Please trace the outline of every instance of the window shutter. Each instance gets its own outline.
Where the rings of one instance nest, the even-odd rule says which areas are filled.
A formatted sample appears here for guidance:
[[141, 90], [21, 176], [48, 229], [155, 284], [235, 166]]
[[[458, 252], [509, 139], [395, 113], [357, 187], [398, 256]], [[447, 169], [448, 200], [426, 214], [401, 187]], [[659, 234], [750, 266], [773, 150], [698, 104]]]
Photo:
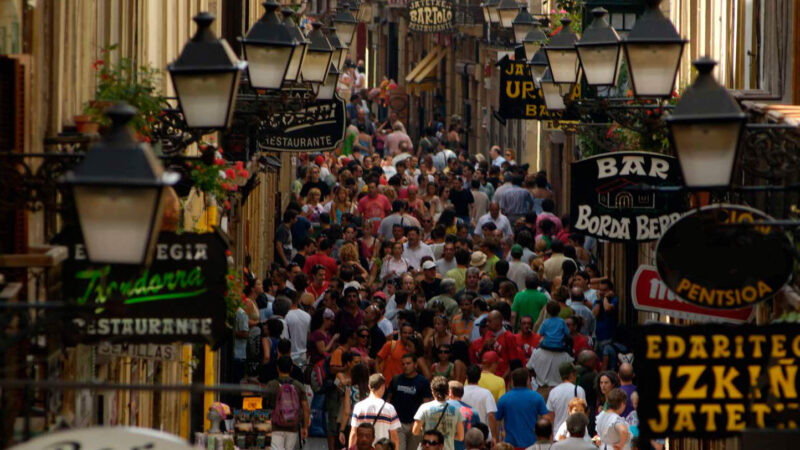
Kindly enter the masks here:
[[[0, 151], [7, 152], [21, 153], [25, 152], [26, 112], [25, 96], [26, 88], [26, 67], [21, 59], [0, 56]], [[0, 232], [7, 236], [14, 236], [9, 240], [0, 240], [0, 253], [28, 253], [28, 221], [27, 212], [23, 210], [17, 210], [10, 214], [2, 214], [0, 221]], [[7, 188], [14, 189], [10, 184], [6, 184]], [[6, 163], [6, 170], [11, 167]]]

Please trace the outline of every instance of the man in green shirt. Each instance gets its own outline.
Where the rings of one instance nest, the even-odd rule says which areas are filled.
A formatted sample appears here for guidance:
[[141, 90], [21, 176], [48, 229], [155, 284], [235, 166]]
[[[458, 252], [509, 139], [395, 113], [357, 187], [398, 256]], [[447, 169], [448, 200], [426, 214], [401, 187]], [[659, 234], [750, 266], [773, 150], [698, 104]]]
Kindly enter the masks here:
[[526, 275], [525, 282], [525, 290], [520, 292], [515, 295], [512, 306], [511, 320], [516, 330], [518, 327], [518, 318], [525, 316], [530, 316], [535, 323], [538, 318], [541, 311], [547, 303], [548, 299], [546, 295], [538, 291], [539, 283], [538, 275], [534, 273]]

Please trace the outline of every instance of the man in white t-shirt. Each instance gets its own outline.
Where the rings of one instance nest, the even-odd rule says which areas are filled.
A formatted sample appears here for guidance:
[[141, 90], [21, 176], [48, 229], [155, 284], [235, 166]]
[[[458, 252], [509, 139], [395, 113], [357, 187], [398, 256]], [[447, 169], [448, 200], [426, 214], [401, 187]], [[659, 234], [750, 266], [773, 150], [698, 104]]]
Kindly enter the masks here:
[[396, 449], [399, 445], [398, 434], [398, 430], [401, 426], [397, 413], [393, 405], [382, 399], [386, 389], [386, 382], [382, 374], [378, 373], [370, 376], [368, 383], [370, 391], [369, 397], [355, 404], [350, 422], [351, 427], [350, 431], [349, 440], [351, 444], [355, 443], [357, 426], [363, 423], [368, 423], [373, 425], [375, 431], [373, 444], [383, 438], [390, 438], [394, 444]]
[[464, 385], [464, 393], [461, 400], [469, 405], [478, 412], [481, 422], [485, 423], [489, 426], [490, 432], [488, 437], [493, 443], [496, 443], [494, 436], [498, 436], [497, 423], [495, 419], [495, 414], [497, 410], [495, 399], [489, 390], [478, 385], [481, 375], [481, 369], [476, 365], [471, 365], [467, 371], [467, 378], [468, 384]]
[[285, 316], [285, 322], [288, 329], [289, 337], [292, 344], [292, 352], [291, 356], [294, 363], [302, 368], [306, 365], [307, 340], [309, 332], [311, 317], [309, 314], [299, 308], [299, 293], [292, 302], [292, 306]]
[[430, 256], [433, 260], [434, 256], [430, 246], [420, 241], [420, 231], [418, 227], [413, 226], [408, 228], [407, 235], [408, 240], [404, 245], [403, 258], [407, 259], [413, 268], [417, 270], [421, 270], [421, 261], [423, 257]]
[[575, 384], [577, 376], [576, 367], [570, 362], [563, 362], [559, 367], [559, 372], [562, 379], [562, 383], [556, 386], [550, 391], [546, 405], [548, 410], [554, 413], [553, 431], [557, 431], [568, 415], [568, 404], [573, 398], [578, 397], [586, 400], [585, 392], [583, 388]]

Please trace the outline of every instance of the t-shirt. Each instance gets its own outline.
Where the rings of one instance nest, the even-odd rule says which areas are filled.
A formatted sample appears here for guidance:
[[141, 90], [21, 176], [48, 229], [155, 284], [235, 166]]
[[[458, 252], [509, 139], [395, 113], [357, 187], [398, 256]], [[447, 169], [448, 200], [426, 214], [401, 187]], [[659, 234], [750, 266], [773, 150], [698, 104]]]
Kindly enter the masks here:
[[565, 337], [569, 335], [569, 331], [563, 318], [557, 317], [550, 317], [543, 321], [539, 329], [539, 333], [543, 338], [540, 344], [546, 348], [565, 348]]
[[622, 417], [627, 417], [629, 413], [634, 410], [633, 405], [631, 398], [632, 393], [636, 391], [637, 389], [636, 385], [631, 384], [627, 385], [621, 385], [620, 388], [622, 390], [627, 394], [626, 407], [625, 411], [623, 412]]
[[[601, 441], [600, 448], [610, 448], [615, 444], [620, 443], [620, 437], [615, 425], [621, 424], [626, 427], [628, 426], [624, 419], [614, 412], [606, 410], [597, 415], [596, 422], [596, 429]], [[632, 434], [628, 433], [628, 438], [623, 446], [623, 450], [630, 450], [631, 448], [630, 442]]]
[[[244, 360], [246, 359], [248, 337], [241, 338], [234, 335], [233, 359]], [[236, 309], [235, 320], [235, 332], [249, 332], [249, 325], [247, 313], [240, 307]]]
[[540, 313], [547, 303], [547, 297], [542, 293], [534, 289], [526, 289], [515, 295], [511, 309], [512, 311], [517, 313], [518, 321], [519, 323], [519, 318], [526, 316], [530, 316], [535, 324]]
[[319, 329], [312, 332], [309, 337], [308, 342], [308, 352], [310, 356], [311, 364], [315, 364], [319, 361], [325, 358], [325, 355], [319, 353], [317, 350], [316, 342], [322, 342], [324, 346], [328, 345], [331, 339], [331, 335]]
[[496, 403], [506, 392], [505, 387], [505, 381], [500, 377], [494, 374], [487, 372], [482, 372], [479, 380], [478, 385], [490, 391]]
[[[368, 195], [364, 196], [358, 203], [358, 212], [367, 219], [375, 219], [373, 218], [381, 219], [391, 212], [391, 205], [387, 197], [379, 193], [375, 198], [372, 198]], [[377, 231], [379, 220], [376, 220], [377, 223], [373, 226], [373, 231]]]
[[377, 355], [384, 363], [383, 375], [385, 380], [391, 380], [393, 377], [402, 373], [402, 356], [407, 353], [406, 348], [400, 339], [396, 341], [390, 341], [386, 342]]
[[285, 315], [285, 320], [289, 330], [290, 340], [292, 344], [292, 359], [301, 356], [307, 351], [307, 342], [311, 318], [309, 314], [300, 309], [292, 309]]
[[457, 217], [469, 217], [470, 213], [469, 209], [469, 205], [475, 201], [470, 190], [460, 189], [462, 190], [452, 190], [448, 196], [454, 207]]
[[554, 412], [553, 430], [557, 430], [566, 419], [568, 415], [568, 404], [576, 396], [585, 400], [586, 398], [583, 388], [577, 386], [577, 391], [575, 384], [568, 382], [564, 382], [553, 388], [549, 393], [546, 405], [548, 410]]
[[525, 358], [523, 360], [525, 363], [529, 360], [534, 348], [535, 349], [538, 345], [541, 340], [541, 335], [537, 333], [532, 333], [528, 336], [524, 336], [522, 332], [515, 334], [515, 335], [519, 348], [520, 356]]
[[355, 331], [363, 322], [364, 314], [361, 309], [357, 308], [355, 315], [343, 308], [336, 313], [334, 321], [334, 328], [338, 333], [342, 330], [349, 329]]
[[503, 420], [506, 433], [505, 441], [515, 447], [527, 447], [536, 443], [536, 437], [534, 431], [534, 425], [540, 416], [549, 413], [543, 398], [539, 393], [525, 387], [513, 389], [501, 397], [497, 404], [496, 420]]
[[488, 424], [488, 414], [497, 412], [496, 401], [491, 392], [487, 389], [480, 386], [468, 384], [464, 386], [464, 393], [461, 400], [474, 408], [482, 422]]
[[393, 405], [380, 398], [374, 398], [371, 394], [370, 396], [354, 405], [350, 422], [351, 428], [355, 428], [362, 423], [374, 424], [375, 432], [375, 438], [373, 444], [383, 438], [390, 438], [390, 431], [399, 429], [401, 426], [397, 413]]
[[419, 373], [414, 377], [410, 378], [401, 373], [391, 380], [388, 391], [391, 395], [391, 401], [395, 405], [398, 416], [401, 423], [408, 424], [413, 423], [415, 414], [419, 408], [427, 399], [431, 398], [431, 393], [429, 380]]
[[473, 328], [474, 324], [474, 315], [468, 319], [463, 318], [463, 313], [458, 313], [451, 319], [451, 333], [456, 337], [464, 337], [469, 338]]
[[302, 405], [308, 401], [303, 384], [294, 379], [281, 377], [277, 379], [272, 380], [265, 385], [264, 402], [264, 408], [270, 410], [274, 409], [278, 394], [281, 390], [282, 384], [291, 383], [297, 393], [300, 407], [298, 411], [299, 419], [298, 429], [280, 427], [273, 424], [273, 430], [278, 431], [295, 432], [304, 425], [303, 410]]
[[325, 279], [329, 280], [338, 273], [338, 264], [335, 259], [323, 253], [317, 253], [308, 257], [304, 265], [303, 272], [310, 277], [312, 276], [312, 270], [315, 265], [320, 264], [326, 268], [326, 274]]
[[[464, 401], [452, 400], [452, 399], [447, 402], [457, 407], [459, 411], [464, 418], [464, 434], [473, 426], [481, 422], [480, 418], [476, 410]], [[465, 440], [454, 440], [454, 444], [455, 450], [465, 450]]]
[[445, 450], [455, 450], [454, 439], [457, 427], [459, 423], [464, 421], [464, 417], [455, 405], [446, 401], [442, 402], [434, 400], [422, 405], [414, 415], [414, 419], [422, 421], [422, 429], [425, 430], [437, 429], [445, 436], [444, 447]]
[[[275, 235], [275, 241], [276, 249], [279, 245], [283, 247], [285, 257], [291, 261], [292, 259], [292, 236], [291, 231], [285, 223], [281, 223], [276, 230]], [[276, 258], [278, 257], [276, 253]]]
[[435, 278], [430, 283], [423, 279], [420, 283], [424, 293], [426, 300], [429, 300], [435, 296], [439, 295], [441, 292], [440, 284], [441, 286], [441, 278]]
[[606, 311], [604, 307], [603, 299], [598, 298], [595, 303], [595, 305], [599, 305], [599, 312], [596, 318], [596, 327], [595, 331], [597, 341], [611, 340], [615, 331], [618, 318], [618, 297], [615, 296], [609, 300], [613, 307], [611, 311]]
[[411, 248], [408, 243], [404, 244], [404, 250], [402, 256], [410, 262], [411, 266], [418, 270], [422, 269], [421, 268], [421, 261], [423, 257], [428, 256], [432, 258], [434, 256], [430, 247], [426, 243], [419, 242], [417, 248]]

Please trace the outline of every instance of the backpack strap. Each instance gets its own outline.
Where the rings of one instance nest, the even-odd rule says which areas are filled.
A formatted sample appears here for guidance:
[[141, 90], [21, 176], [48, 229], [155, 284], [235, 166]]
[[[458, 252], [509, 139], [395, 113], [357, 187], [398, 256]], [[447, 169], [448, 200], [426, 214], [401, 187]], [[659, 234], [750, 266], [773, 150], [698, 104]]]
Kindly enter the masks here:
[[374, 428], [377, 422], [379, 417], [387, 402], [386, 403], [385, 399], [382, 405], [378, 411], [372, 423], [373, 428]]
[[439, 418], [436, 425], [432, 428], [435, 430], [439, 428], [438, 427], [441, 423], [446, 413], [447, 409], [447, 403], [445, 400], [445, 403]]

